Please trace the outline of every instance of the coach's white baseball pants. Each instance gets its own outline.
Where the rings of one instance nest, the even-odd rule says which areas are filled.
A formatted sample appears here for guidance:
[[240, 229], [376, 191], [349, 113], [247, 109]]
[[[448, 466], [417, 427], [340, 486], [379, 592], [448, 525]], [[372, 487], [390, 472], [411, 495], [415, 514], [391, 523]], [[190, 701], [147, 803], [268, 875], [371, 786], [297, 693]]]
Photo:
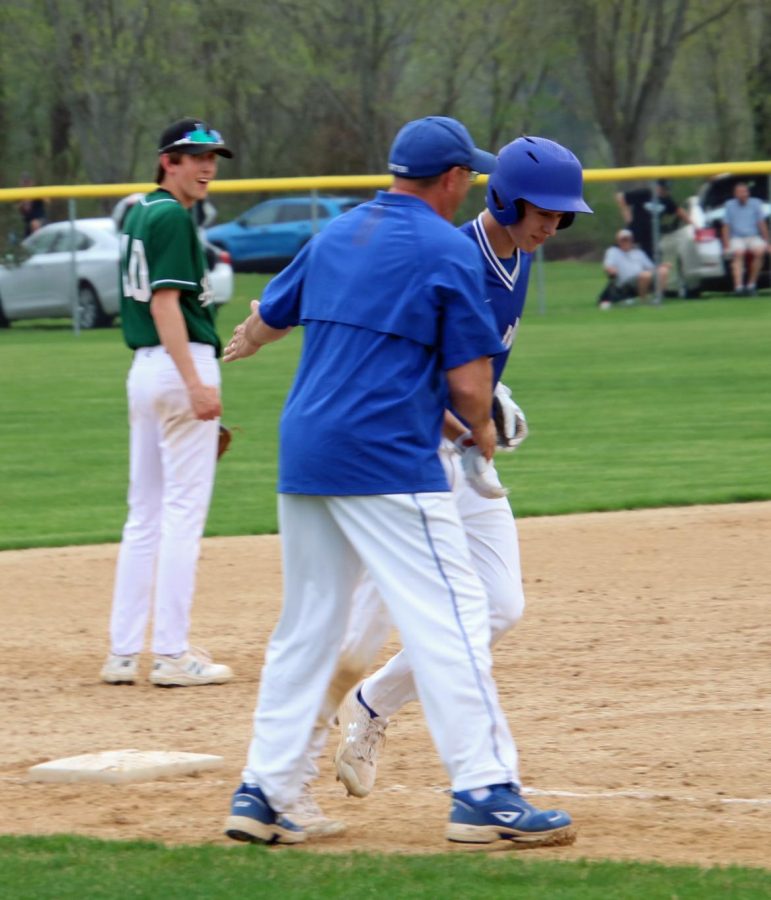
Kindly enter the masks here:
[[[193, 416], [187, 391], [173, 360], [162, 346], [136, 350], [127, 381], [130, 427], [130, 474], [128, 496], [129, 510], [118, 558], [110, 628], [112, 653], [127, 655], [142, 651], [151, 607], [154, 601], [152, 651], [159, 654], [176, 654], [188, 650], [188, 633], [200, 544], [214, 482], [218, 436], [218, 420], [200, 421]], [[188, 345], [201, 380], [207, 385], [220, 386], [220, 370], [213, 346], [201, 344]]]
[[[469, 546], [473, 565], [482, 582], [488, 599], [491, 635], [493, 645], [511, 629], [521, 617], [524, 608], [518, 539], [515, 520], [506, 498], [492, 499], [483, 498], [469, 486], [463, 474], [459, 454], [453, 453], [450, 457], [444, 456], [458, 509]], [[381, 717], [388, 718], [407, 703], [418, 699], [408, 655], [402, 649], [382, 667], [366, 679], [362, 687], [362, 695], [369, 706]], [[366, 579], [357, 591], [351, 623], [352, 634], [366, 622], [366, 609], [373, 610], [377, 598], [370, 595], [377, 590], [370, 579]], [[360, 643], [369, 645], [373, 638], [369, 636], [360, 636]], [[375, 613], [373, 630], [380, 631]], [[361, 625], [356, 615], [360, 606], [362, 611]]]
[[[521, 618], [525, 606], [516, 523], [507, 499], [485, 499], [469, 486], [463, 473], [460, 457], [450, 442], [444, 440], [440, 453], [469, 547], [472, 564], [480, 578], [487, 597], [492, 645], [505, 635]], [[323, 751], [328, 735], [329, 725], [340, 703], [349, 690], [363, 678], [386, 641], [393, 626], [376, 585], [367, 573], [356, 590], [340, 659], [311, 738], [304, 770], [304, 781], [308, 782], [319, 776], [317, 761]], [[405, 704], [418, 698], [407, 653], [403, 649], [363, 682], [362, 693], [369, 706], [383, 718], [391, 717]]]
[[369, 571], [401, 636], [431, 734], [456, 791], [516, 780], [516, 750], [500, 706], [491, 672], [489, 613], [487, 599], [473, 567], [457, 511], [450, 492], [346, 497], [279, 495], [284, 577], [284, 603], [280, 619], [266, 652], [244, 782], [260, 786], [275, 809], [285, 810], [295, 802], [302, 785], [306, 751], [343, 643], [355, 589], [365, 567]]

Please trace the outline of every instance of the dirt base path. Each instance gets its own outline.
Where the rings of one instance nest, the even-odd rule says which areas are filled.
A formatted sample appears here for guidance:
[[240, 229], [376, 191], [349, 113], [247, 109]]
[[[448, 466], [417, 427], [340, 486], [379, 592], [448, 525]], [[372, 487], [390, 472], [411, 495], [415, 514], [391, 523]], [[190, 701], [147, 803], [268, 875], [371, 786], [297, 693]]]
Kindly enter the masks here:
[[[528, 604], [523, 622], [496, 650], [496, 676], [520, 751], [523, 779], [540, 806], [562, 806], [572, 813], [580, 830], [575, 846], [531, 851], [551, 858], [636, 859], [671, 863], [771, 865], [771, 556], [771, 502], [522, 520], [519, 524]], [[142, 838], [174, 843], [227, 842], [220, 829], [245, 756], [264, 647], [281, 603], [278, 539], [271, 536], [205, 540], [191, 637], [236, 671], [237, 680], [226, 686], [159, 691], [144, 680], [151, 659], [143, 659], [143, 680], [131, 688], [100, 685], [116, 545], [0, 552], [3, 739], [0, 751], [0, 834], [74, 833], [104, 838]], [[413, 703], [391, 725], [376, 792], [364, 802], [346, 798], [333, 776], [331, 742], [316, 793], [327, 813], [348, 821], [347, 834], [308, 845], [311, 851], [445, 852], [446, 782], [426, 732], [420, 708]], [[203, 775], [125, 786], [29, 784], [25, 774], [31, 764], [69, 755], [123, 748], [217, 753], [226, 757], [225, 769]]]

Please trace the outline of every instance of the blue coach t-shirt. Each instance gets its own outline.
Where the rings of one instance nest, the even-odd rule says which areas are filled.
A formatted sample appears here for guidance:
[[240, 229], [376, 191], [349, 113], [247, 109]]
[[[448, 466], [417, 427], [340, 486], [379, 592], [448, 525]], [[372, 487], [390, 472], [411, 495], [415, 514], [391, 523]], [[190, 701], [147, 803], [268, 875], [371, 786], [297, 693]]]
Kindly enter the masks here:
[[477, 218], [463, 224], [458, 230], [473, 241], [484, 262], [485, 298], [493, 314], [503, 346], [502, 350], [492, 358], [494, 385], [499, 381], [505, 368], [523, 313], [528, 286], [532, 254], [518, 250], [511, 258], [501, 259], [495, 255], [483, 226], [481, 213]]
[[437, 452], [448, 394], [444, 371], [503, 350], [485, 297], [482, 258], [471, 242], [420, 198], [378, 191], [377, 197], [334, 220], [268, 285], [259, 310], [266, 324], [278, 329], [303, 324], [304, 342], [299, 367], [282, 415], [278, 488], [280, 492], [325, 495], [359, 495], [445, 491], [449, 489]]

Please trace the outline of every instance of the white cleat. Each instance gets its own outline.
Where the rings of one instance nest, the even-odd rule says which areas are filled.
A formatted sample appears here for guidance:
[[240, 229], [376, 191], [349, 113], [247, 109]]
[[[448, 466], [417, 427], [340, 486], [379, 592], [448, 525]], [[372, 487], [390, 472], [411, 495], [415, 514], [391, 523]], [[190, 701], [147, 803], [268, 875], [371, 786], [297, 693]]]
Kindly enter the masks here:
[[124, 684], [134, 684], [137, 676], [138, 666], [138, 654], [126, 655], [111, 654], [108, 657], [101, 670], [100, 677], [102, 682], [115, 685]]
[[344, 833], [347, 827], [344, 822], [327, 817], [320, 808], [313, 795], [308, 784], [304, 784], [300, 795], [294, 805], [286, 811], [286, 816], [303, 829], [309, 837], [329, 837]]
[[335, 759], [338, 780], [344, 784], [349, 794], [360, 798], [366, 797], [371, 791], [376, 779], [378, 754], [381, 747], [385, 745], [385, 730], [389, 720], [379, 717], [371, 717], [368, 710], [362, 705], [357, 696], [360, 685], [356, 685], [347, 696], [338, 710], [338, 717], [341, 733]]
[[231, 680], [234, 672], [227, 666], [213, 663], [210, 656], [203, 650], [192, 648], [177, 658], [166, 656], [156, 656], [149, 678], [152, 684], [163, 687], [208, 685], [209, 684], [223, 684]]

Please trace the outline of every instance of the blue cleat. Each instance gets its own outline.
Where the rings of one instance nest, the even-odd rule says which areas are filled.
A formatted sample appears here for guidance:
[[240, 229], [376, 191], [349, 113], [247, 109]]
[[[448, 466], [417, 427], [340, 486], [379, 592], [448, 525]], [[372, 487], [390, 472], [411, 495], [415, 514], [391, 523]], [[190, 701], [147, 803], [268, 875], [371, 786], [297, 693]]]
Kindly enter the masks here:
[[234, 793], [231, 805], [231, 814], [227, 819], [225, 825], [225, 834], [234, 840], [254, 843], [275, 844], [292, 844], [304, 842], [307, 835], [302, 828], [274, 810], [259, 787], [251, 787], [241, 784]]
[[481, 801], [472, 799], [470, 791], [454, 792], [452, 808], [445, 835], [449, 841], [483, 844], [504, 840], [536, 846], [564, 844], [572, 843], [575, 838], [571, 817], [562, 810], [538, 810], [524, 799], [515, 785], [491, 785], [489, 797]]

